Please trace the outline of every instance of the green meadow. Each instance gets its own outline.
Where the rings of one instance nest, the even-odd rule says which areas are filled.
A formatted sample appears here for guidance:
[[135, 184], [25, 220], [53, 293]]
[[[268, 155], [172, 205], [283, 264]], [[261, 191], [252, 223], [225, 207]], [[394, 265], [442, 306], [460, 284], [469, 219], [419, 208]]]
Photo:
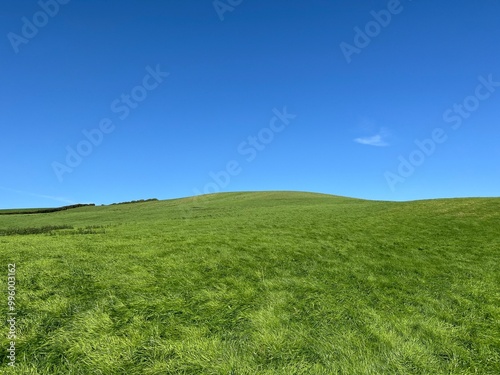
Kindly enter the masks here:
[[[228, 375], [307, 374], [500, 374], [500, 198], [451, 199], [402, 202], [370, 201], [318, 194], [290, 192], [220, 193], [201, 197], [108, 206], [82, 207], [49, 213], [0, 215], [0, 274], [3, 289], [0, 312], [5, 317], [0, 334], [0, 374], [100, 374], [105, 375], [224, 374]], [[9, 344], [7, 277], [9, 264], [16, 264], [16, 364], [11, 369], [7, 355]]]

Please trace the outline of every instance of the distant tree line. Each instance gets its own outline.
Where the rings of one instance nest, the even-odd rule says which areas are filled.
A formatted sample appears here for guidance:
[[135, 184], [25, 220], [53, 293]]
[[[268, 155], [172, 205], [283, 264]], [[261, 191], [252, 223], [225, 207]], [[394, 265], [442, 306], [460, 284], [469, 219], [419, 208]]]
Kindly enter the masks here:
[[78, 204], [65, 206], [54, 208], [46, 208], [30, 210], [0, 212], [0, 215], [10, 215], [17, 214], [15, 215], [24, 214], [36, 214], [49, 213], [67, 210], [77, 208], [91, 206], [95, 206], [95, 204], [91, 203], [93, 204]]
[[[34, 214], [39, 214], [56, 212], [71, 209], [83, 207], [94, 206], [96, 205], [93, 203], [91, 204], [77, 204], [65, 206], [54, 208], [47, 208], [19, 210], [0, 211], [0, 215], [5, 215]], [[110, 205], [118, 205], [127, 204], [140, 203], [154, 201], [158, 201], [158, 198], [152, 198], [150, 199], [143, 199], [117, 203], [113, 203]]]
[[156, 198], [152, 198], [150, 199], [145, 199], [129, 201], [116, 203], [112, 203], [111, 205], [119, 205], [126, 204], [141, 203], [153, 201], [158, 201], [158, 199]]

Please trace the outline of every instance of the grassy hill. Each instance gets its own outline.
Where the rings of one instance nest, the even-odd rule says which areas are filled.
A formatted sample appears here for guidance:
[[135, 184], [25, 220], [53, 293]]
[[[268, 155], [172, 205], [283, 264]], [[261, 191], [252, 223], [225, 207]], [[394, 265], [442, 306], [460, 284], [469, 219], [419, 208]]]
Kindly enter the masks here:
[[[0, 358], [0, 374], [274, 374], [500, 374], [500, 198], [456, 199], [403, 202], [367, 201], [319, 194], [286, 192], [261, 192], [257, 193], [225, 193], [193, 198], [110, 206], [83, 207], [54, 213], [0, 216], [0, 252], [5, 292], [8, 263], [16, 263], [16, 307], [17, 311], [16, 372], [8, 370], [6, 354]], [[9, 348], [8, 327], [4, 325], [0, 334], [1, 348]], [[6, 292], [0, 313], [7, 317]]]

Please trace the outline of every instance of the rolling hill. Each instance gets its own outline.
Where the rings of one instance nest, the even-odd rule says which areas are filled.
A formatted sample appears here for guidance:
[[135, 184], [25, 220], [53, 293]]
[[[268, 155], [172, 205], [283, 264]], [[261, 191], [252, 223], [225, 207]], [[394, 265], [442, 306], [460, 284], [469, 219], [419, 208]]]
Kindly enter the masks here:
[[[398, 202], [369, 201], [321, 194], [290, 192], [245, 192], [216, 194], [199, 197], [108, 206], [87, 206], [49, 213], [0, 215], [0, 254], [5, 291], [9, 264], [15, 264], [16, 368], [13, 373], [6, 354], [0, 360], [0, 373], [8, 374], [300, 374], [500, 374], [500, 198], [472, 198]], [[1, 348], [9, 348], [9, 326], [2, 325]], [[0, 311], [4, 317], [9, 313], [6, 293]]]

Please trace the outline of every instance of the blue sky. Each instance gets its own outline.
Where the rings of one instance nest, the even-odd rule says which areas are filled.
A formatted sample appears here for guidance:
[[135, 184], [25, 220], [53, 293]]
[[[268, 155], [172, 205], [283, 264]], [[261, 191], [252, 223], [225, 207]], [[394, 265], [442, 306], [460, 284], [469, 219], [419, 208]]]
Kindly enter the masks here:
[[0, 84], [0, 158], [0, 208], [58, 206], [73, 203], [101, 204], [154, 197], [165, 199], [217, 191], [290, 190], [308, 191], [380, 200], [407, 200], [444, 197], [499, 196], [500, 124], [500, 3], [493, 1], [396, 1], [257, 0], [183, 1], [10, 0], [1, 2]]

